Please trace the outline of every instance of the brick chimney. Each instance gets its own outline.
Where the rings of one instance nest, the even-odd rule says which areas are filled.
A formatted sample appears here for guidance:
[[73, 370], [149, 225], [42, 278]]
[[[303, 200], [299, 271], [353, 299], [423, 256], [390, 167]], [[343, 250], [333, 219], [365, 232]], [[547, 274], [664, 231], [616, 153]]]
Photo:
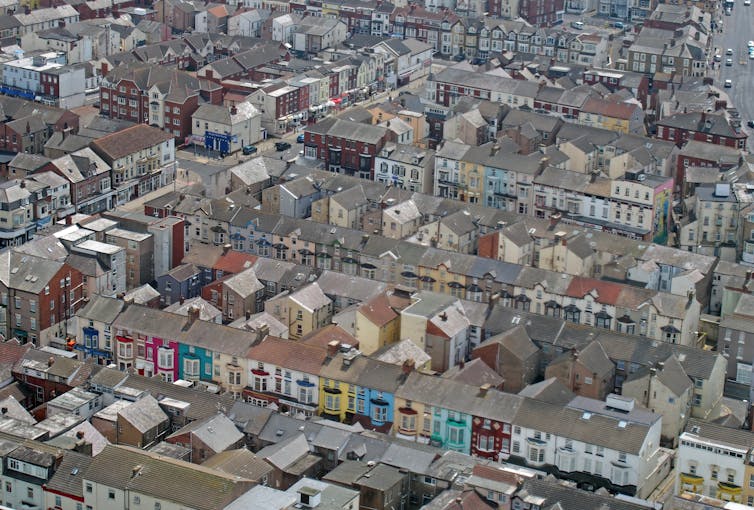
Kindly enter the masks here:
[[336, 340], [331, 340], [327, 345], [327, 356], [330, 358], [334, 358], [337, 354], [340, 347], [340, 342]]
[[189, 308], [188, 313], [188, 321], [187, 326], [192, 326], [195, 321], [199, 319], [200, 313], [200, 308], [197, 306], [193, 305]]
[[403, 362], [402, 367], [402, 373], [407, 375], [411, 373], [415, 368], [415, 363], [414, 359], [408, 359]]

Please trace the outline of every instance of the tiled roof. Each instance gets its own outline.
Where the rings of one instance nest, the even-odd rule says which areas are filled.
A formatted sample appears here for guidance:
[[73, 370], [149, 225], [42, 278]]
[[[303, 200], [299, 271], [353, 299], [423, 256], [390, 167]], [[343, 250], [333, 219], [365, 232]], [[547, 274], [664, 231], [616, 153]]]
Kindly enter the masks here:
[[250, 348], [246, 355], [247, 359], [264, 362], [314, 375], [318, 374], [327, 355], [327, 350], [320, 347], [289, 340], [268, 336], [260, 343]]
[[83, 479], [121, 490], [131, 491], [174, 503], [177, 506], [184, 506], [202, 510], [213, 510], [223, 508], [252, 486], [252, 481], [243, 479], [215, 470], [124, 446], [107, 446], [100, 454], [94, 457]]
[[169, 140], [173, 139], [172, 135], [160, 129], [144, 124], [138, 124], [118, 132], [105, 136], [94, 141], [92, 145], [95, 151], [111, 161], [116, 160]]

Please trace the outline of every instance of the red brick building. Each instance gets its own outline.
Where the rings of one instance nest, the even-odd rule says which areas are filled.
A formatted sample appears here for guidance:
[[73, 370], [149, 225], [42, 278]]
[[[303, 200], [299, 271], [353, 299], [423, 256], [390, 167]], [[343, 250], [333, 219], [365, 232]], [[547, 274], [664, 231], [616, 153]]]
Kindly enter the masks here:
[[387, 131], [384, 127], [333, 118], [308, 127], [305, 132], [304, 153], [305, 157], [312, 159], [318, 159], [325, 162], [327, 170], [336, 173], [360, 177], [366, 179], [373, 180], [375, 159], [387, 141]]
[[197, 78], [189, 73], [159, 66], [138, 64], [136, 65], [119, 67], [108, 72], [100, 87], [100, 113], [105, 116], [158, 127], [172, 134], [181, 140], [191, 134], [191, 117], [198, 107], [200, 97], [212, 104], [222, 104], [222, 88], [218, 85], [203, 83]]
[[673, 142], [680, 146], [691, 140], [730, 147], [745, 150], [748, 136], [742, 129], [740, 119], [729, 119], [723, 114], [700, 112], [692, 112], [688, 113], [680, 113], [666, 117], [657, 121], [657, 138]]
[[519, 16], [536, 27], [549, 27], [562, 20], [562, 16], [564, 12], [564, 0], [522, 0], [519, 4]]
[[5, 338], [15, 337], [21, 340], [46, 345], [55, 337], [65, 337], [65, 321], [73, 316], [83, 303], [83, 278], [80, 272], [66, 263], [14, 252], [9, 252], [8, 257], [9, 274], [7, 283], [0, 283], [0, 291], [2, 295], [0, 314], [5, 323]]

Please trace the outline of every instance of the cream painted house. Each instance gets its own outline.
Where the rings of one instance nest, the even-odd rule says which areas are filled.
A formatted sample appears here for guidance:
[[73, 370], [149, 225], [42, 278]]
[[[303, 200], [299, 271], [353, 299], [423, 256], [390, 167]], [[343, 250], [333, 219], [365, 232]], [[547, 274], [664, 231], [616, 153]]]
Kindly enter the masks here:
[[691, 409], [693, 384], [674, 354], [662, 362], [658, 362], [654, 367], [644, 367], [630, 375], [623, 383], [621, 394], [626, 397], [633, 398], [639, 403], [650, 410], [662, 414], [662, 440], [668, 447], [677, 448], [678, 437], [683, 431], [691, 414]]
[[329, 324], [333, 315], [333, 302], [324, 293], [316, 282], [314, 282], [297, 290], [290, 294], [281, 294], [265, 302], [265, 311], [271, 314], [289, 328], [289, 339], [298, 340], [304, 336]]
[[423, 216], [413, 200], [406, 201], [387, 208], [382, 211], [382, 235], [392, 239], [403, 239], [416, 233], [421, 225]]
[[[192, 135], [197, 140], [201, 140], [205, 146], [209, 143], [210, 149], [219, 150], [225, 153], [234, 153], [240, 150], [245, 146], [257, 143], [263, 138], [260, 113], [254, 105], [244, 101], [228, 107], [222, 105], [202, 104], [192, 115]], [[222, 142], [221, 137], [227, 137], [228, 146], [221, 146]]]

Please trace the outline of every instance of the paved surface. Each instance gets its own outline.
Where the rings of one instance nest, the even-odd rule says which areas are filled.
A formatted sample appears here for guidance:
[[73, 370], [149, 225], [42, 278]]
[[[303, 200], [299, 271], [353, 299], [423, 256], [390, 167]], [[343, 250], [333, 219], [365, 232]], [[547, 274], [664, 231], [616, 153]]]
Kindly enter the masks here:
[[[723, 26], [723, 33], [714, 38], [713, 44], [723, 57], [722, 66], [710, 72], [715, 79], [715, 83], [722, 87], [725, 79], [732, 79], [732, 88], [726, 90], [731, 99], [733, 104], [739, 111], [744, 124], [750, 120], [754, 120], [754, 60], [749, 60], [748, 56], [747, 45], [748, 40], [754, 40], [754, 6], [744, 6], [742, 2], [736, 1], [732, 16], [722, 16]], [[724, 65], [725, 58], [733, 58], [733, 65], [729, 67]], [[733, 49], [734, 53], [733, 57], [725, 57], [725, 51], [729, 48]]]

